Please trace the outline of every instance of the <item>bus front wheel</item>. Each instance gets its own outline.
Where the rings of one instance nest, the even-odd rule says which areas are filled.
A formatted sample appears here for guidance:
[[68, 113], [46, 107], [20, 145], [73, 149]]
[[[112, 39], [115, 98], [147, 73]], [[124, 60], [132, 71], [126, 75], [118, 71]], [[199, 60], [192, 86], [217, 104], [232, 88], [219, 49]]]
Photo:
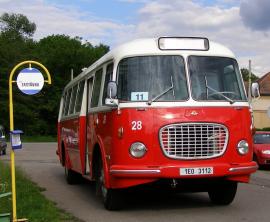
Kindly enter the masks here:
[[213, 187], [208, 191], [209, 197], [212, 202], [213, 203], [219, 205], [228, 205], [234, 200], [237, 190], [237, 182], [229, 181], [224, 181], [217, 184], [213, 185]]
[[105, 179], [103, 166], [102, 161], [103, 160], [99, 159], [98, 164], [98, 166], [96, 174], [96, 191], [97, 195], [101, 195], [104, 206], [107, 210], [112, 210], [110, 211], [117, 210], [118, 210], [122, 208], [123, 200], [121, 192], [119, 189], [116, 189], [106, 188], [105, 183]]

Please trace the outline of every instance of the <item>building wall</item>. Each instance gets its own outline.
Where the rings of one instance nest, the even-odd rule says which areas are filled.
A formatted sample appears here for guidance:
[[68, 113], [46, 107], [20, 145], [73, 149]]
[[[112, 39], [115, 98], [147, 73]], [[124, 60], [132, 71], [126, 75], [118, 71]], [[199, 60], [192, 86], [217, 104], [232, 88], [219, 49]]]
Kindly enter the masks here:
[[254, 120], [254, 124], [256, 128], [270, 128], [270, 118], [268, 116], [266, 111], [255, 111], [253, 112]]
[[252, 105], [254, 120], [254, 124], [256, 128], [263, 128], [270, 127], [270, 119], [267, 114], [267, 111], [270, 106], [270, 96], [261, 96], [260, 99], [252, 101]]

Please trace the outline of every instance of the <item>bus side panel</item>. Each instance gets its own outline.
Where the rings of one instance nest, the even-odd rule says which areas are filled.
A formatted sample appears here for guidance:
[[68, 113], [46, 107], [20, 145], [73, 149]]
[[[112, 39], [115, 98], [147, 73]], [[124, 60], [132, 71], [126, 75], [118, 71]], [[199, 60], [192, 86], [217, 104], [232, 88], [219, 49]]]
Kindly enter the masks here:
[[89, 163], [90, 173], [90, 177], [93, 178], [93, 174], [92, 170], [93, 164], [93, 157], [94, 147], [97, 143], [97, 138], [95, 134], [94, 113], [90, 113], [87, 115], [86, 128], [86, 143], [88, 151], [88, 159], [90, 160]]
[[62, 146], [61, 131], [61, 122], [58, 122], [57, 125], [57, 147], [56, 154], [57, 154], [61, 164], [63, 164], [62, 155], [61, 156], [62, 152]]
[[63, 121], [61, 125], [62, 125], [62, 137], [65, 144], [66, 156], [66, 161], [68, 157], [70, 161], [70, 166], [72, 170], [76, 171], [81, 173], [81, 163], [79, 145], [78, 147], [79, 139], [79, 117], [75, 117], [75, 118]]
[[[93, 178], [93, 172], [92, 170], [94, 162], [93, 155], [94, 149], [98, 147], [102, 156], [101, 158], [102, 158], [105, 170], [107, 169], [109, 164], [110, 164], [110, 152], [112, 140], [112, 134], [113, 130], [112, 123], [113, 119], [112, 118], [111, 112], [104, 112], [102, 113], [89, 113], [88, 117], [87, 118], [87, 141], [89, 152], [89, 153], [88, 157], [90, 161], [89, 166], [91, 170], [90, 171], [90, 177]], [[106, 177], [106, 172], [105, 175]]]
[[[121, 130], [122, 125], [121, 124], [119, 116], [116, 110], [112, 110], [110, 111], [97, 114], [97, 118], [99, 119], [99, 123], [96, 127], [96, 132], [98, 136], [102, 141], [104, 157], [103, 158], [105, 173], [105, 179], [107, 187], [110, 187], [110, 178], [109, 169], [113, 158], [112, 153], [112, 149], [114, 149], [117, 151], [119, 147], [114, 147], [114, 142], [116, 139], [119, 140], [119, 135], [118, 135]], [[121, 155], [120, 151], [117, 155]]]
[[78, 139], [79, 137], [78, 146], [80, 154], [80, 158], [81, 170], [80, 172], [83, 174], [85, 174], [85, 169], [86, 165], [85, 161], [86, 151], [86, 117], [84, 116], [80, 116], [79, 121], [79, 123], [78, 134], [79, 132]]
[[[121, 109], [118, 115], [116, 110], [113, 116], [113, 134], [111, 152], [111, 156], [110, 167], [114, 166], [119, 164], [124, 165], [128, 168], [136, 165], [136, 169], [139, 169], [144, 166], [148, 164], [150, 169], [155, 168], [156, 166], [156, 161], [155, 160], [156, 154], [151, 147], [157, 135], [153, 134], [153, 130], [154, 122], [158, 120], [153, 118], [153, 110], [147, 108], [145, 109], [130, 108], [126, 109]], [[151, 182], [158, 180], [158, 175], [156, 178], [150, 177], [149, 178], [145, 177], [138, 176], [137, 178], [133, 177], [115, 177], [109, 171], [108, 173], [110, 180], [110, 188], [123, 188]], [[129, 150], [131, 146], [134, 142], [141, 142], [145, 144], [147, 148], [147, 154], [142, 158], [133, 158], [130, 153]]]

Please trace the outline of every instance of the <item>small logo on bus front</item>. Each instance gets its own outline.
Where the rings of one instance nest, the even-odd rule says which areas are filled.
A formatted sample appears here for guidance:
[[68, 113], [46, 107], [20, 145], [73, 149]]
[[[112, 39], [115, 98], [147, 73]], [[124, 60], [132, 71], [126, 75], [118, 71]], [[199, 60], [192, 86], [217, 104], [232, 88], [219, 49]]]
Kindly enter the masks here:
[[190, 113], [190, 114], [194, 116], [197, 116], [198, 114], [198, 112], [194, 110]]

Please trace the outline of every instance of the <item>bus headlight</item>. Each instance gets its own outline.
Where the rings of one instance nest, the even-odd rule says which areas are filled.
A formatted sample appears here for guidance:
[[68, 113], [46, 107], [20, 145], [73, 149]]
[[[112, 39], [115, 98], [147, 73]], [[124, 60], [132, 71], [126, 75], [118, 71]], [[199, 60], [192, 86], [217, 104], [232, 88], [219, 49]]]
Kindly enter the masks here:
[[244, 155], [248, 153], [249, 149], [249, 146], [247, 142], [248, 141], [242, 140], [238, 143], [237, 148], [238, 152], [240, 155]]
[[138, 158], [142, 158], [145, 154], [147, 151], [146, 146], [144, 144], [139, 142], [136, 142], [132, 144], [130, 148], [130, 153], [132, 156], [133, 157]]
[[265, 154], [269, 155], [270, 154], [270, 150], [262, 150], [262, 153]]

